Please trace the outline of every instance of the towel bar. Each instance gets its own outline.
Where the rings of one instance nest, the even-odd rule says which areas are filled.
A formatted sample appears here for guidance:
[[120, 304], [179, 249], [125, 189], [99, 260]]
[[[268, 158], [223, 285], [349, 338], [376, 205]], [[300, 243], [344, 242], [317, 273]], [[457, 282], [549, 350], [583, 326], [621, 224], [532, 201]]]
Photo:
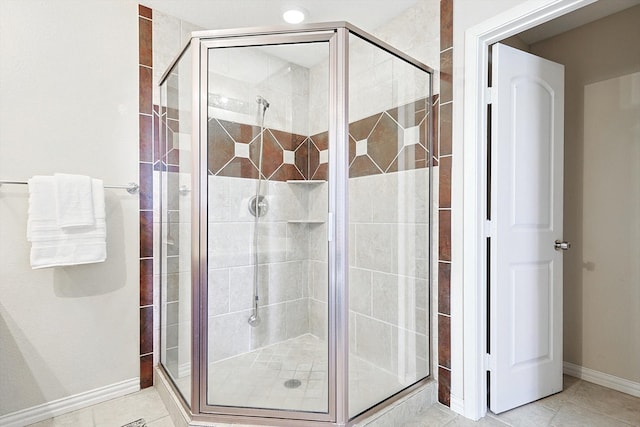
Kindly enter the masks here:
[[[139, 184], [132, 182], [125, 185], [104, 185], [104, 188], [115, 189], [125, 189], [130, 194], [136, 194], [139, 190]], [[0, 180], [0, 187], [3, 184], [12, 184], [25, 185], [29, 183], [27, 181], [7, 180]]]

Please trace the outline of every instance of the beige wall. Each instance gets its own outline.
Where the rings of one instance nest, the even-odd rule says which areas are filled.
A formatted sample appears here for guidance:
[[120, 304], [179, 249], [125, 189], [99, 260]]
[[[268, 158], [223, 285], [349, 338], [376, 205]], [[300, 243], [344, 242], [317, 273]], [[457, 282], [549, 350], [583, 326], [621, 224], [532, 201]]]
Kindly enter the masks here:
[[564, 361], [636, 382], [640, 381], [640, 103], [640, 6], [637, 6], [531, 46], [532, 53], [565, 65], [566, 75], [564, 238], [572, 242], [573, 248], [565, 254], [564, 277]]
[[[132, 1], [30, 1], [2, 0], [0, 7], [0, 179], [26, 179], [33, 175], [60, 172], [87, 174], [103, 179], [106, 184], [123, 184], [137, 180], [138, 137], [137, 4]], [[0, 189], [0, 416], [37, 405], [138, 377], [138, 199], [122, 190], [106, 190], [108, 260], [104, 263], [72, 267], [32, 270], [29, 265], [29, 246], [26, 240], [27, 186], [3, 185]]]

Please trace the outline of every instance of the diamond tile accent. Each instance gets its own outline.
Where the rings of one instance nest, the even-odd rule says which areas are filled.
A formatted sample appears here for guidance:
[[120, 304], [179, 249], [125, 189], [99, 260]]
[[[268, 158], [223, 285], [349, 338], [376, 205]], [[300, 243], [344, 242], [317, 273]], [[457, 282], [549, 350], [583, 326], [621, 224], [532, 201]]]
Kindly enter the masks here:
[[235, 146], [235, 157], [249, 158], [250, 151], [249, 148], [249, 144], [243, 143], [237, 143], [236, 141]]
[[209, 121], [208, 126], [208, 169], [211, 173], [216, 174], [234, 157], [235, 151], [235, 143], [233, 140], [218, 121], [214, 119]]
[[305, 179], [309, 179], [310, 175], [309, 166], [309, 144], [311, 143], [309, 138], [306, 138], [299, 146], [295, 151], [295, 164], [298, 169], [303, 175]]
[[372, 131], [374, 127], [380, 118], [382, 114], [378, 114], [359, 120], [349, 124], [349, 132], [356, 141], [368, 138]]
[[382, 171], [386, 171], [397, 155], [399, 151], [399, 147], [403, 146], [401, 139], [404, 133], [396, 121], [391, 118], [387, 113], [383, 113], [378, 123], [375, 126], [368, 139], [368, 153], [372, 159]]
[[420, 133], [421, 131], [420, 126], [412, 126], [414, 127], [405, 128], [403, 135], [403, 142], [404, 146], [419, 144], [420, 142]]
[[[269, 178], [283, 163], [283, 150], [277, 141], [269, 131], [265, 131], [264, 133], [263, 144], [262, 173], [265, 178]], [[250, 145], [250, 158], [254, 165], [259, 166], [260, 148], [260, 138], [256, 137]]]
[[295, 152], [293, 151], [287, 150], [283, 150], [283, 162], [286, 164], [294, 165], [295, 163]]
[[326, 150], [321, 150], [319, 153], [319, 163], [321, 164], [328, 163], [328, 150], [324, 149]]
[[367, 139], [363, 139], [363, 140], [356, 141], [356, 156], [360, 156], [368, 154], [367, 153]]

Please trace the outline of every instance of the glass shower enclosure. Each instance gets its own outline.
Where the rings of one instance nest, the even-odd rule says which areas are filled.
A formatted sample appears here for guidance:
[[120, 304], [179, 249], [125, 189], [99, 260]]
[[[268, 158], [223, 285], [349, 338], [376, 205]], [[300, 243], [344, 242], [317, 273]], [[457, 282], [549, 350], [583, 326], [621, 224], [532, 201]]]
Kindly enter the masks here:
[[430, 373], [431, 200], [433, 167], [431, 69], [346, 22], [297, 27], [198, 31], [162, 77], [159, 109], [162, 161], [158, 168], [160, 180], [161, 368], [195, 420], [219, 420], [286, 425], [348, 425], [375, 409], [427, 383]]

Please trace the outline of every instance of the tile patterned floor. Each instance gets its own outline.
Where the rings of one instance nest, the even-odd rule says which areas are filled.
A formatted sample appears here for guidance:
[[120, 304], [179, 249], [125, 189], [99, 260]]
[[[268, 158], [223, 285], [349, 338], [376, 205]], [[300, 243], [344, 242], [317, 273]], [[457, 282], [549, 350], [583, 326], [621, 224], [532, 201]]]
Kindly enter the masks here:
[[[546, 427], [640, 427], [640, 399], [584, 381], [565, 376], [565, 388], [563, 392], [499, 415], [491, 414], [477, 422], [466, 420], [440, 405], [435, 405], [401, 427]], [[151, 388], [130, 395], [32, 425], [37, 427], [64, 426], [91, 427], [119, 427], [143, 417], [147, 422], [147, 427], [174, 427], [163, 404], [155, 390]]]
[[473, 426], [490, 427], [627, 427], [631, 426], [640, 427], [640, 398], [635, 397], [565, 375], [564, 380], [564, 391], [560, 393], [498, 415], [490, 414], [476, 422], [470, 421], [462, 417], [458, 416], [447, 408], [440, 405], [435, 405], [403, 427], [469, 427]]

